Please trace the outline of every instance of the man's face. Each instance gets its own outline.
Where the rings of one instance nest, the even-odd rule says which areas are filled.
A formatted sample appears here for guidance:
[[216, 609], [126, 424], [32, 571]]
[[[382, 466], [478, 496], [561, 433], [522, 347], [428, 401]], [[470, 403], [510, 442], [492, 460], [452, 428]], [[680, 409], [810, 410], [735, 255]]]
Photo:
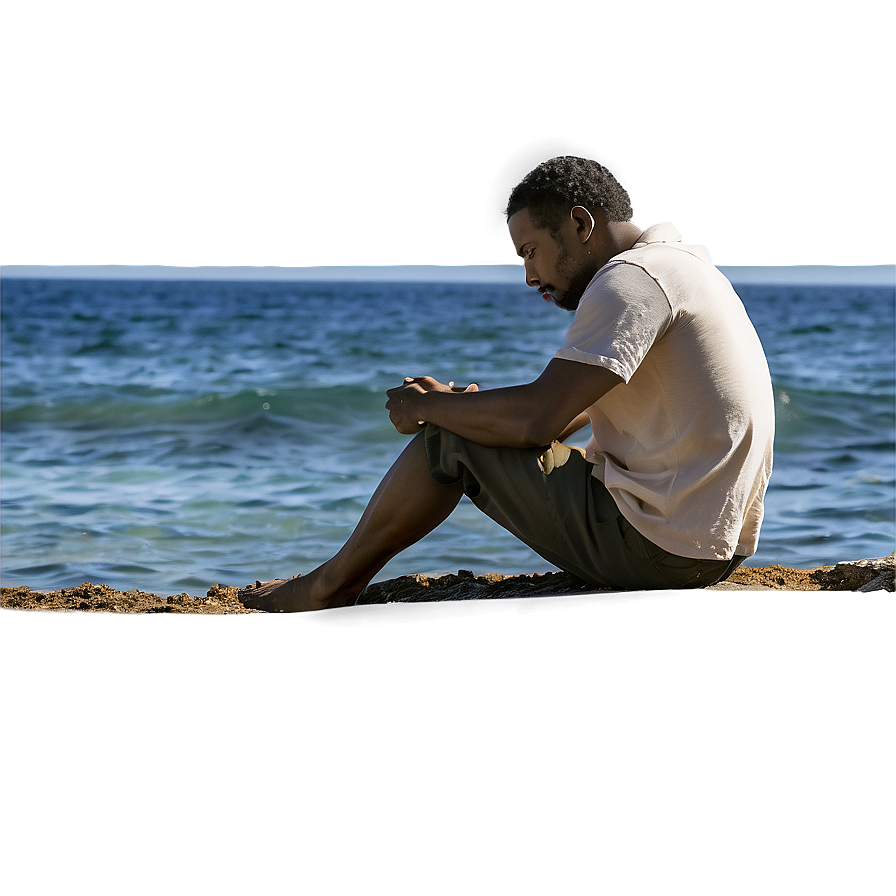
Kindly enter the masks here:
[[553, 234], [546, 228], [541, 229], [535, 226], [528, 209], [522, 209], [509, 217], [508, 226], [517, 253], [524, 261], [527, 285], [538, 288], [544, 297], [567, 310], [576, 310], [585, 289], [595, 273], [592, 265], [586, 263], [584, 257], [580, 258], [579, 245], [574, 238], [575, 226], [572, 222], [562, 225], [559, 233]]

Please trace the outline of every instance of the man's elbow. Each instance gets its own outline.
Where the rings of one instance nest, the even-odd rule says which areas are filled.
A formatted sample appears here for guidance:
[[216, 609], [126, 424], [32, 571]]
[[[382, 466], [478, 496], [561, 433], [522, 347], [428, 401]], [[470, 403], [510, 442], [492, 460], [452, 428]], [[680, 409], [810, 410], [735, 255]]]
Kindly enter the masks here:
[[537, 447], [547, 445], [559, 438], [563, 431], [563, 426], [558, 424], [548, 416], [540, 415], [526, 420], [521, 430], [520, 435], [522, 443], [519, 447]]

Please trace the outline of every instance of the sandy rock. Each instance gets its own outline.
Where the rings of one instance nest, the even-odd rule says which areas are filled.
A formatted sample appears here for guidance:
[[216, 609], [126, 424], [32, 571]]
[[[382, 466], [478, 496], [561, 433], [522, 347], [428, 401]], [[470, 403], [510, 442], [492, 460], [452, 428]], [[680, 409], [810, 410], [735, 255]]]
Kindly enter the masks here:
[[85, 582], [75, 587], [48, 593], [33, 592], [29, 587], [5, 588], [0, 589], [0, 606], [9, 609], [102, 612], [125, 613], [167, 613], [216, 614], [257, 612], [243, 607], [236, 598], [237, 588], [228, 586], [213, 585], [205, 597], [192, 596], [186, 593], [164, 596], [137, 590], [117, 591], [106, 585]]
[[735, 570], [724, 585], [729, 591], [731, 586], [761, 586], [784, 590], [828, 590], [855, 591], [894, 590], [894, 553], [884, 558], [842, 562], [832, 566], [823, 566], [808, 570], [796, 570], [778, 566], [756, 568], [742, 567]]

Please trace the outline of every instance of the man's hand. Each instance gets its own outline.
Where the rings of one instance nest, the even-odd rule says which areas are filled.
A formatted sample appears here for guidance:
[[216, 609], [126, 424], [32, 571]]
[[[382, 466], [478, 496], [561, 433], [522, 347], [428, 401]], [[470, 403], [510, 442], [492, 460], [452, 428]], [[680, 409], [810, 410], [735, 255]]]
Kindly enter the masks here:
[[420, 385], [422, 391], [457, 392], [471, 392], [479, 390], [478, 384], [473, 383], [464, 388], [455, 386], [455, 382], [451, 381], [446, 385], [440, 382], [431, 377], [406, 377], [404, 381], [405, 386], [412, 384]]
[[387, 391], [388, 400], [385, 406], [389, 412], [390, 420], [399, 432], [405, 434], [415, 434], [426, 422], [420, 418], [418, 397], [427, 392], [471, 392], [478, 391], [478, 385], [474, 383], [464, 388], [455, 387], [453, 380], [446, 385], [430, 377], [406, 377], [403, 385]]

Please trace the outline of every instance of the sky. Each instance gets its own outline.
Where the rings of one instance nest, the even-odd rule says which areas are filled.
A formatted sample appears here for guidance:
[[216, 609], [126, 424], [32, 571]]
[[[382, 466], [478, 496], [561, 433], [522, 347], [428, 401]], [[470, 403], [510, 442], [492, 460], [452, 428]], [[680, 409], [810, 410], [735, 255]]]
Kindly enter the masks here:
[[276, 265], [507, 264], [515, 261], [502, 213], [509, 191], [532, 166], [555, 154], [597, 157], [631, 192], [636, 222], [643, 227], [671, 219], [688, 241], [706, 244], [716, 262], [724, 265], [885, 264], [893, 262], [893, 177], [883, 159], [890, 153], [889, 42], [872, 3], [860, 0], [846, 7], [760, 0], [746, 8], [707, 2], [646, 2], [609, 8], [600, 3], [455, 2], [448, 6], [404, 2], [319, 4], [195, 2], [120, 3], [91, 0], [77, 4], [37, 1], [4, 11], [2, 181], [2, 264]]

